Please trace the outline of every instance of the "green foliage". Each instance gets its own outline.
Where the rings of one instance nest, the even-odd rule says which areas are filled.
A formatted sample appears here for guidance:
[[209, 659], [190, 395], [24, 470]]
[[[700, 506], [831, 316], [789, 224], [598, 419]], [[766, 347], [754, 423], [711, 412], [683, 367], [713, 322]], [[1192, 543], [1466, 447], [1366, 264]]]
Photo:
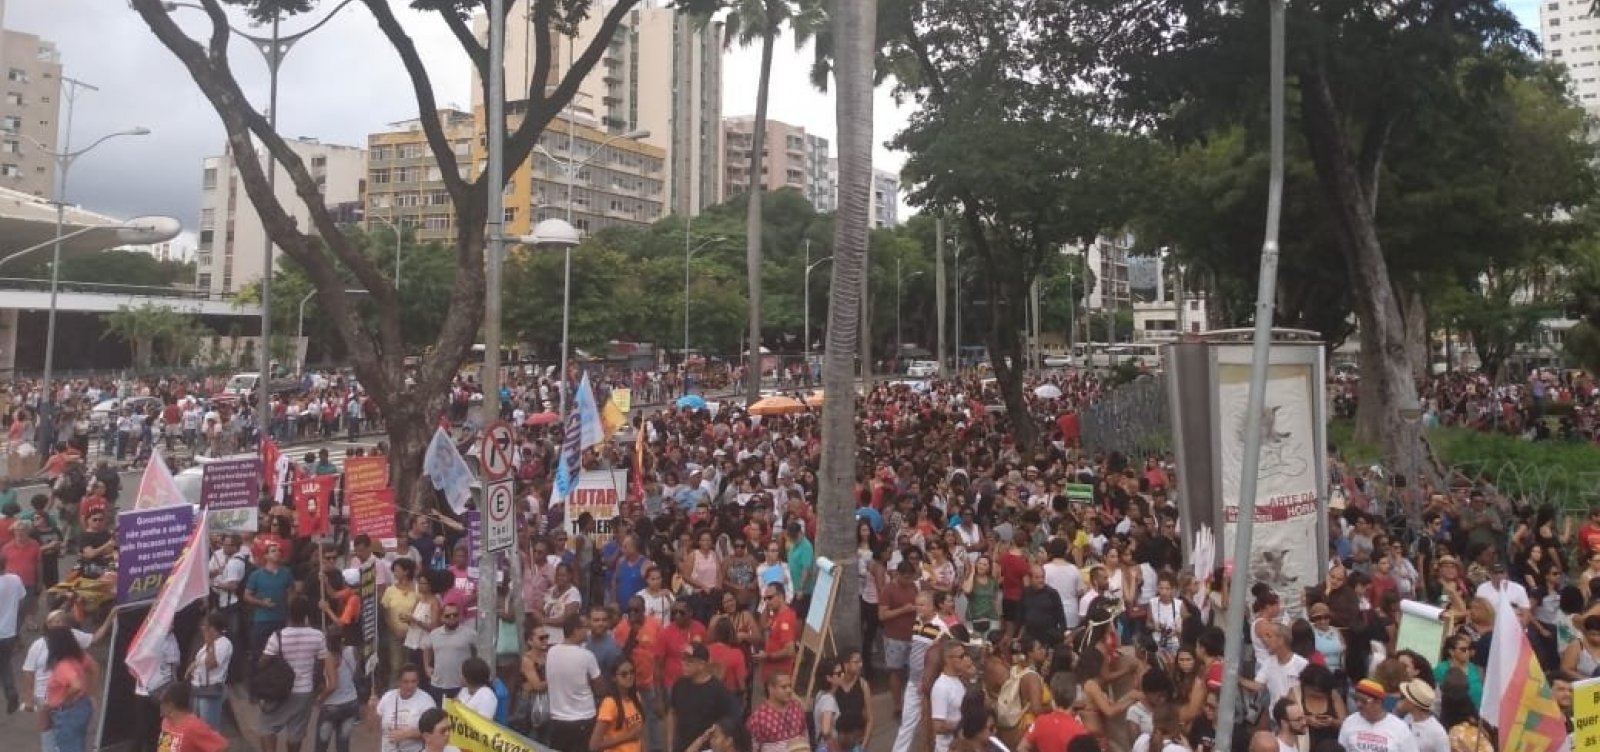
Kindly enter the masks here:
[[134, 367], [147, 368], [153, 365], [174, 366], [186, 365], [196, 352], [200, 340], [207, 333], [195, 315], [180, 313], [168, 307], [151, 303], [146, 303], [136, 307], [122, 306], [106, 317], [106, 330], [103, 337], [120, 339], [128, 343], [133, 352]]
[[[132, 292], [139, 287], [167, 287], [193, 284], [195, 271], [193, 263], [160, 260], [148, 253], [124, 250], [109, 250], [96, 253], [72, 256], [62, 260], [60, 280], [64, 282], [128, 285], [127, 291]], [[41, 255], [20, 267], [17, 273], [20, 278], [49, 279], [48, 255]], [[116, 292], [117, 288], [105, 288], [104, 292]]]
[[1440, 428], [1430, 432], [1429, 438], [1442, 461], [1469, 476], [1484, 476], [1504, 492], [1527, 497], [1536, 504], [1549, 503], [1565, 509], [1580, 507], [1585, 509], [1593, 503], [1600, 487], [1600, 447], [1584, 442], [1547, 441], [1533, 442], [1516, 437], [1459, 428]]

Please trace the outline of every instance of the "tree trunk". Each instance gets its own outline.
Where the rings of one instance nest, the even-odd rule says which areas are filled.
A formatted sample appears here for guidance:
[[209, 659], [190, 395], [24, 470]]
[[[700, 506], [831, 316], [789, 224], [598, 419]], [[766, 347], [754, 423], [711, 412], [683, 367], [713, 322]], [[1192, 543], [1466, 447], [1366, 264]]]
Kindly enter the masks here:
[[[1362, 315], [1363, 367], [1363, 394], [1375, 397], [1370, 405], [1364, 399], [1361, 408], [1377, 429], [1391, 471], [1414, 477], [1435, 470], [1422, 430], [1421, 421], [1407, 412], [1420, 409], [1404, 315], [1384, 258], [1376, 229], [1371, 193], [1342, 131], [1342, 120], [1326, 80], [1315, 70], [1300, 73], [1303, 128], [1319, 181], [1339, 234], [1339, 245], [1352, 272], [1351, 287], [1356, 308]], [[1362, 153], [1381, 153], [1381, 144], [1365, 144]]]
[[750, 159], [749, 190], [747, 196], [747, 269], [749, 302], [748, 347], [749, 351], [746, 396], [747, 403], [753, 403], [760, 399], [763, 360], [761, 356], [763, 241], [762, 200], [764, 185], [762, 170], [770, 81], [777, 27], [771, 20], [767, 19], [762, 42], [756, 109]]
[[1414, 380], [1422, 380], [1427, 378], [1430, 352], [1427, 322], [1427, 309], [1418, 285], [1406, 285], [1399, 288], [1403, 305], [1403, 313], [1408, 352], [1412, 362]]
[[841, 0], [836, 6], [832, 21], [836, 44], [836, 112], [839, 153], [839, 204], [836, 215], [834, 256], [823, 376], [826, 398], [822, 417], [823, 443], [818, 511], [820, 517], [818, 552], [841, 566], [831, 628], [840, 655], [869, 647], [861, 644], [859, 589], [855, 572], [855, 484], [857, 465], [855, 381], [853, 363], [860, 342], [868, 243], [868, 222], [872, 169], [872, 131], [873, 47], [876, 37], [876, 0]]
[[990, 274], [985, 276], [989, 299], [990, 320], [988, 343], [991, 355], [990, 359], [1019, 451], [1027, 452], [1035, 447], [1038, 437], [1038, 431], [1027, 406], [1023, 392], [1023, 377], [1026, 367], [1022, 359], [1022, 349], [1018, 332], [1021, 323], [1016, 313], [1019, 309], [1012, 304], [1012, 300], [1025, 300], [1030, 284], [1019, 282], [1020, 290], [1007, 290], [997, 274]]

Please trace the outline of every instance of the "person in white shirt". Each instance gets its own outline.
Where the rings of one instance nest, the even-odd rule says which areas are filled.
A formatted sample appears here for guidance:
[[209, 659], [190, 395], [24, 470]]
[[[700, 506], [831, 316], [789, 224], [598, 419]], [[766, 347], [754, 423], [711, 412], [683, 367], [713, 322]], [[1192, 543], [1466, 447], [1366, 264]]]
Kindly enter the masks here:
[[176, 637], [169, 631], [161, 642], [159, 648], [159, 663], [154, 674], [146, 681], [140, 681], [136, 676], [134, 686], [136, 727], [135, 738], [138, 742], [136, 749], [154, 748], [160, 733], [160, 715], [159, 698], [161, 693], [176, 677], [182, 658]]
[[1427, 683], [1419, 679], [1411, 679], [1400, 686], [1401, 701], [1396, 712], [1408, 718], [1411, 730], [1416, 742], [1418, 752], [1450, 752], [1450, 745], [1447, 733], [1442, 724], [1432, 715], [1437, 694]]
[[1291, 698], [1282, 698], [1272, 706], [1272, 717], [1277, 727], [1274, 737], [1277, 743], [1277, 752], [1309, 752], [1310, 745], [1309, 728], [1304, 710], [1297, 701]]
[[557, 750], [586, 749], [596, 721], [596, 688], [601, 684], [601, 674], [597, 658], [583, 646], [589, 637], [586, 619], [582, 614], [568, 614], [561, 625], [565, 641], [549, 649], [546, 662], [546, 675], [549, 689], [550, 717], [548, 736], [551, 747]]
[[221, 729], [223, 699], [226, 693], [226, 685], [229, 674], [229, 667], [234, 651], [231, 641], [225, 634], [228, 628], [228, 617], [219, 611], [208, 614], [200, 629], [202, 639], [188, 670], [188, 680], [192, 688], [191, 696], [194, 713], [214, 729]]
[[379, 752], [422, 752], [424, 735], [419, 729], [419, 722], [427, 710], [437, 708], [431, 696], [419, 690], [422, 672], [416, 665], [407, 665], [399, 670], [395, 686], [376, 701], [374, 712], [379, 722], [382, 740]]
[[1508, 578], [1505, 563], [1496, 561], [1491, 568], [1491, 578], [1479, 585], [1474, 594], [1476, 598], [1486, 600], [1497, 609], [1502, 601], [1509, 603], [1521, 613], [1531, 610], [1531, 602], [1524, 586]]
[[1285, 698], [1299, 700], [1299, 676], [1309, 663], [1307, 659], [1290, 650], [1290, 628], [1281, 624], [1267, 624], [1260, 634], [1266, 643], [1267, 657], [1257, 668], [1255, 680], [1267, 688], [1270, 704]]
[[18, 575], [5, 570], [5, 557], [0, 554], [0, 662], [0, 667], [5, 668], [0, 673], [0, 684], [6, 697], [7, 713], [14, 713], [21, 705], [13, 674], [10, 669], [13, 654], [17, 645], [19, 620], [22, 603], [27, 596], [26, 588]]
[[974, 665], [963, 644], [948, 641], [943, 647], [943, 671], [932, 687], [929, 702], [935, 740], [934, 752], [948, 752], [961, 721], [961, 705], [966, 693], [965, 678], [973, 673]]
[[464, 705], [485, 718], [495, 719], [498, 708], [498, 699], [490, 685], [491, 673], [488, 664], [481, 658], [473, 657], [464, 662], [461, 671], [465, 683], [455, 698]]
[[1067, 557], [1069, 547], [1067, 540], [1056, 538], [1047, 542], [1046, 547], [1050, 559], [1042, 565], [1045, 584], [1056, 590], [1060, 597], [1064, 612], [1065, 620], [1069, 630], [1076, 629], [1081, 621], [1080, 591], [1083, 584], [1081, 572]]
[[1338, 740], [1343, 749], [1359, 752], [1418, 752], [1417, 742], [1408, 724], [1384, 709], [1386, 692], [1382, 684], [1372, 679], [1364, 679], [1358, 682], [1353, 692], [1357, 711], [1347, 716], [1341, 725]]

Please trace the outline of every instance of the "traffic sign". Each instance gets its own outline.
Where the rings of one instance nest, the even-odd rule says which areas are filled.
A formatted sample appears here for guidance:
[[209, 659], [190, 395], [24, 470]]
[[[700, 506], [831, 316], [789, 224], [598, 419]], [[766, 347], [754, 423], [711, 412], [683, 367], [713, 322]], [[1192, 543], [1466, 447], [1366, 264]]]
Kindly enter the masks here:
[[503, 421], [494, 423], [485, 430], [480, 449], [480, 461], [486, 481], [495, 481], [508, 478], [512, 475], [513, 469], [511, 458], [511, 450], [514, 440], [514, 434], [510, 426]]
[[483, 516], [485, 550], [489, 553], [497, 553], [510, 550], [515, 544], [516, 535], [515, 526], [513, 479], [507, 478], [491, 482], [484, 487], [484, 505], [487, 511]]

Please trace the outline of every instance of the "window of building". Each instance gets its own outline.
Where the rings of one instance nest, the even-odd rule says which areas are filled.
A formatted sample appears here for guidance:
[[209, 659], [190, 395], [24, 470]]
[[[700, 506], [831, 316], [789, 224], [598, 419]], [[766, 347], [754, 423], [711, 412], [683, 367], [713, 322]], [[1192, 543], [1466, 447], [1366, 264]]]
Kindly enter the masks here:
[[395, 194], [395, 206], [405, 208], [417, 207], [421, 205], [421, 196], [413, 193]]
[[369, 161], [387, 161], [390, 157], [391, 151], [389, 145], [378, 145], [370, 148], [369, 153]]
[[212, 274], [208, 273], [199, 273], [197, 276], [197, 284], [200, 288], [207, 289], [211, 287]]
[[397, 152], [398, 159], [414, 159], [421, 158], [425, 156], [424, 146], [419, 143], [408, 143], [398, 145]]
[[1549, 27], [1559, 27], [1560, 25], [1561, 19], [1557, 18], [1550, 18], [1549, 21]]
[[22, 83], [28, 83], [28, 76], [26, 70], [17, 68], [10, 68], [8, 72], [8, 80], [13, 82]]
[[12, 139], [7, 139], [0, 143], [0, 152], [12, 154], [21, 154], [20, 142]]
[[215, 208], [203, 208], [200, 217], [200, 227], [203, 229], [210, 229], [214, 227], [215, 219]]
[[203, 172], [203, 177], [202, 186], [204, 190], [214, 190], [217, 186], [217, 172], [216, 168], [206, 168]]
[[209, 267], [212, 263], [213, 255], [210, 253], [196, 253], [196, 265], [199, 267]]
[[0, 131], [14, 134], [20, 131], [22, 124], [21, 118], [17, 116], [6, 116], [0, 119]]
[[429, 204], [436, 206], [441, 206], [450, 204], [450, 194], [446, 191], [441, 190], [431, 192], [429, 198]]
[[22, 173], [18, 165], [10, 163], [0, 164], [0, 176], [7, 177], [21, 177]]
[[326, 166], [327, 158], [323, 155], [317, 155], [312, 157], [311, 164], [313, 168], [320, 168]]
[[387, 168], [377, 168], [369, 171], [369, 182], [376, 184], [386, 184], [390, 182], [390, 170]]
[[8, 105], [15, 106], [22, 106], [24, 103], [24, 99], [22, 94], [18, 92], [8, 92], [5, 96], [5, 100]]
[[424, 217], [424, 228], [431, 230], [450, 230], [450, 216], [446, 214], [431, 214]]
[[517, 213], [516, 207], [504, 207], [503, 222], [510, 223], [515, 221]]
[[1553, 42], [1560, 41], [1562, 35], [1559, 33], [1553, 33], [1549, 35], [1548, 41]]

